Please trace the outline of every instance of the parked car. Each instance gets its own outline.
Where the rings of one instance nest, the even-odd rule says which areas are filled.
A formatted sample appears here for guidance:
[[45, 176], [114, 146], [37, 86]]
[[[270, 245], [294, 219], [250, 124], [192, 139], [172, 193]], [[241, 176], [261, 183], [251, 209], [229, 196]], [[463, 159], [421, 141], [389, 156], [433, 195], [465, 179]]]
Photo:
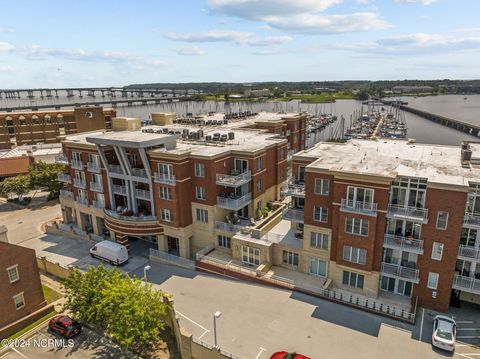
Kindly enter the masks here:
[[455, 348], [456, 330], [456, 322], [452, 318], [445, 316], [441, 315], [437, 315], [433, 320], [433, 324], [432, 345], [438, 348], [448, 351], [453, 352]]
[[90, 249], [90, 254], [92, 258], [98, 258], [102, 260], [106, 261], [114, 265], [120, 265], [128, 261], [129, 257], [127, 248], [120, 244], [109, 240], [105, 240], [98, 243]]
[[67, 316], [62, 315], [58, 315], [50, 319], [48, 326], [49, 330], [61, 335], [68, 339], [72, 338], [80, 334], [82, 328], [80, 324], [71, 318]]
[[280, 351], [282, 352], [277, 352], [273, 354], [270, 358], [271, 359], [310, 359], [310, 358], [301, 354], [298, 354], [294, 352], [293, 353], [289, 353], [285, 351]]

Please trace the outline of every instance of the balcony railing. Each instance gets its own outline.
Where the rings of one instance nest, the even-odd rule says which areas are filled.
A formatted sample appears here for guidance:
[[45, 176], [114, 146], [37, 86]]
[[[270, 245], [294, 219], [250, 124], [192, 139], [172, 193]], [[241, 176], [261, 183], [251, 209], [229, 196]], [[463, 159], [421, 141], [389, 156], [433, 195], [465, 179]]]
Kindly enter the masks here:
[[127, 193], [127, 191], [126, 186], [118, 185], [113, 185], [112, 188], [113, 193], [117, 194], [126, 195]]
[[148, 177], [147, 173], [145, 169], [137, 168], [132, 168], [131, 171], [132, 171], [132, 175], [138, 177], [146, 178]]
[[216, 177], [216, 184], [219, 185], [229, 187], [238, 187], [242, 185], [251, 181], [251, 171], [247, 171], [245, 172], [237, 175], [217, 174]]
[[453, 288], [459, 290], [468, 292], [476, 294], [480, 294], [480, 279], [477, 279], [473, 277], [469, 277], [458, 275], [460, 274], [455, 274], [453, 284]]
[[376, 216], [377, 212], [377, 203], [369, 202], [357, 201], [345, 199], [342, 199], [341, 202], [341, 208], [340, 206], [341, 211], [348, 212], [359, 213], [368, 215], [372, 215]]
[[136, 189], [135, 194], [136, 192], [136, 197], [142, 199], [150, 200], [150, 191], [148, 190]]
[[428, 222], [428, 209], [420, 207], [413, 207], [390, 204], [388, 206], [388, 215], [392, 217], [397, 218], [407, 219], [415, 221], [419, 221], [425, 224]]
[[82, 188], [84, 189], [86, 188], [86, 184], [85, 180], [76, 178], [74, 180], [74, 186], [78, 188]]
[[283, 219], [299, 223], [303, 223], [304, 221], [304, 210], [299, 208], [288, 208], [283, 212], [282, 217]]
[[286, 192], [286, 194], [290, 196], [301, 197], [305, 197], [305, 184], [299, 184], [289, 183]]
[[132, 221], [136, 222], [141, 221], [154, 221], [158, 218], [157, 217], [152, 215], [144, 216], [136, 216], [134, 215], [130, 216], [126, 216], [111, 210], [105, 209], [104, 208], [104, 212], [109, 216], [118, 219], [126, 221]]
[[93, 207], [100, 209], [103, 209], [105, 206], [105, 202], [103, 201], [93, 200], [92, 203]]
[[83, 162], [79, 160], [72, 159], [71, 163], [70, 164], [71, 168], [79, 170], [83, 170]]
[[240, 231], [246, 227], [242, 226], [241, 226], [225, 222], [217, 221], [215, 223], [215, 227], [218, 231], [219, 230], [227, 232], [236, 233]]
[[423, 244], [423, 240], [417, 239], [410, 239], [406, 237], [389, 234], [385, 234], [384, 239], [384, 248], [400, 249], [409, 252], [420, 254], [424, 254]]
[[109, 164], [111, 165], [108, 165], [109, 171], [113, 173], [119, 174], [123, 174], [123, 171], [120, 165], [113, 164]]
[[60, 154], [62, 155], [56, 155], [55, 158], [55, 163], [60, 164], [68, 165], [69, 164], [67, 156], [64, 154]]
[[217, 199], [217, 206], [221, 208], [232, 210], [239, 210], [249, 204], [252, 200], [251, 193], [249, 193], [237, 198], [224, 197], [218, 196]]
[[92, 191], [99, 192], [103, 193], [103, 184], [101, 183], [94, 182], [90, 182], [90, 188]]
[[381, 271], [382, 275], [397, 277], [411, 282], [419, 283], [419, 270], [414, 268], [406, 267], [398, 265], [382, 262], [381, 267]]
[[88, 161], [87, 166], [88, 171], [92, 172], [99, 173], [101, 168], [99, 164], [100, 163], [93, 162], [89, 162]]
[[88, 198], [81, 197], [77, 197], [76, 202], [82, 205], [87, 206], [88, 206]]
[[73, 192], [66, 190], [61, 189], [60, 192], [60, 196], [62, 196], [68, 198], [73, 199]]
[[480, 249], [464, 245], [460, 245], [459, 247], [458, 256], [464, 258], [468, 260], [480, 260]]
[[158, 183], [162, 183], [171, 185], [175, 185], [176, 183], [176, 179], [174, 175], [166, 173], [155, 173], [154, 180], [154, 181]]
[[464, 224], [467, 225], [476, 226], [480, 226], [480, 214], [472, 213], [465, 213], [464, 218]]
[[61, 182], [70, 183], [71, 183], [71, 176], [68, 174], [63, 173], [59, 173], [57, 176], [57, 180]]

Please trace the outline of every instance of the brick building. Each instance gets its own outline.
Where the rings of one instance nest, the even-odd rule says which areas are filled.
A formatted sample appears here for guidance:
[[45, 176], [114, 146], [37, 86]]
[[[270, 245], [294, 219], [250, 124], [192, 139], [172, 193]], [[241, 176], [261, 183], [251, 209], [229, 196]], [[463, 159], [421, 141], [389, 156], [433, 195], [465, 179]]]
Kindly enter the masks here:
[[111, 118], [116, 116], [115, 110], [98, 107], [81, 107], [67, 110], [52, 110], [21, 112], [16, 112], [0, 113], [0, 149], [8, 149], [15, 146], [36, 144], [41, 143], [59, 143], [61, 136], [95, 130], [111, 128]]
[[[58, 161], [69, 165], [67, 172], [59, 175], [59, 179], [67, 184], [61, 192], [60, 200], [65, 224], [97, 236], [108, 236], [127, 245], [132, 238], [148, 241], [161, 251], [187, 258], [193, 258], [196, 252], [208, 245], [221, 245], [230, 251], [231, 229], [243, 225], [255, 225], [267, 213], [273, 213], [281, 196], [281, 189], [288, 177], [287, 162], [289, 154], [305, 148], [306, 115], [300, 114], [286, 115], [261, 113], [234, 119], [226, 119], [217, 114], [202, 118], [173, 120], [168, 126], [147, 126], [139, 130], [91, 132], [67, 137], [63, 142], [64, 154]], [[116, 128], [135, 129], [132, 119], [125, 119], [124, 126], [115, 118]]]
[[11, 244], [6, 241], [6, 236], [1, 232], [6, 232], [5, 227], [0, 226], [0, 298], [0, 329], [40, 309], [46, 305], [42, 289], [34, 250]]

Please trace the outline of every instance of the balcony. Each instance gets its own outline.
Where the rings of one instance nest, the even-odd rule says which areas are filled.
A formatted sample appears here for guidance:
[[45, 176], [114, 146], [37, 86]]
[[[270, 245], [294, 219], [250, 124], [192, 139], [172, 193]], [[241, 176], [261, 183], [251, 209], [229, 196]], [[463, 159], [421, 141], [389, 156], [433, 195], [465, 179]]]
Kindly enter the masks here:
[[109, 216], [120, 220], [136, 222], [139, 221], [139, 222], [144, 221], [156, 221], [156, 216], [150, 215], [130, 215], [132, 216], [122, 215], [122, 214], [112, 210], [104, 209], [104, 212]]
[[222, 197], [218, 196], [217, 199], [217, 206], [221, 208], [237, 211], [249, 204], [252, 200], [251, 193], [248, 193], [240, 197]]
[[387, 216], [398, 219], [403, 219], [420, 222], [424, 224], [428, 223], [428, 209], [420, 207], [413, 207], [390, 204], [389, 203], [388, 208]]
[[103, 209], [105, 207], [105, 203], [106, 202], [102, 201], [93, 200], [92, 203], [93, 207], [100, 209]]
[[88, 198], [81, 197], [77, 197], [76, 202], [81, 205], [86, 206], [88, 206]]
[[131, 171], [132, 171], [132, 175], [137, 177], [148, 178], [148, 176], [146, 170], [141, 168], [132, 168]]
[[291, 196], [304, 198], [305, 196], [305, 184], [301, 184], [289, 183], [286, 191], [286, 195]]
[[112, 185], [112, 190], [114, 194], [126, 195], [127, 193], [127, 191], [126, 186], [118, 185]]
[[64, 154], [60, 154], [62, 155], [56, 155], [55, 158], [55, 163], [58, 164], [68, 165], [69, 164], [67, 156]]
[[392, 264], [384, 262], [382, 262], [381, 267], [381, 274], [386, 276], [399, 278], [411, 282], [418, 284], [419, 282], [419, 270], [414, 268], [406, 267], [399, 265]]
[[341, 205], [340, 210], [343, 212], [357, 213], [366, 215], [377, 216], [377, 203], [370, 202], [354, 201], [355, 200], [341, 199]]
[[120, 174], [124, 174], [122, 169], [120, 165], [113, 164], [109, 164], [111, 165], [108, 165], [109, 171], [113, 173]]
[[215, 225], [216, 230], [233, 233], [236, 233], [245, 229], [246, 227], [241, 225], [237, 225], [230, 223], [218, 221], [217, 222], [216, 220]]
[[75, 187], [85, 189], [86, 187], [86, 183], [84, 179], [75, 178], [74, 181], [74, 185]]
[[94, 182], [90, 182], [90, 190], [97, 192], [103, 193], [103, 184], [101, 183]]
[[455, 274], [452, 288], [459, 290], [475, 294], [480, 294], [480, 279], [477, 279], [473, 277], [469, 277], [458, 275], [460, 274]]
[[71, 199], [73, 199], [73, 192], [61, 189], [60, 192], [60, 196]]
[[423, 255], [424, 251], [423, 246], [423, 240], [417, 239], [410, 239], [406, 237], [389, 234], [385, 234], [384, 239], [384, 243], [383, 247], [385, 248], [398, 249], [409, 252]]
[[467, 260], [471, 261], [472, 260], [480, 261], [480, 249], [476, 249], [476, 248], [464, 245], [460, 245], [459, 247], [458, 254], [458, 258]]
[[480, 214], [472, 213], [465, 213], [464, 218], [464, 225], [476, 226], [480, 226]]
[[172, 185], [175, 185], [176, 183], [176, 179], [174, 175], [166, 173], [155, 173], [154, 180], [155, 182], [160, 183]]
[[291, 208], [288, 208], [283, 212], [282, 217], [283, 219], [298, 223], [304, 223], [304, 210], [300, 208], [296, 208], [295, 207]]
[[71, 168], [79, 170], [83, 170], [83, 162], [79, 160], [72, 159], [71, 163], [70, 164]]
[[58, 181], [61, 182], [67, 183], [71, 183], [71, 176], [68, 174], [62, 173], [58, 173], [57, 178]]
[[247, 171], [245, 172], [237, 175], [217, 174], [216, 177], [216, 184], [219, 185], [227, 187], [238, 187], [251, 181], [251, 171]]
[[99, 163], [93, 162], [89, 162], [88, 161], [87, 166], [88, 171], [96, 173], [100, 173], [101, 169]]
[[148, 190], [136, 189], [135, 193], [137, 198], [146, 200], [150, 200], [150, 191]]

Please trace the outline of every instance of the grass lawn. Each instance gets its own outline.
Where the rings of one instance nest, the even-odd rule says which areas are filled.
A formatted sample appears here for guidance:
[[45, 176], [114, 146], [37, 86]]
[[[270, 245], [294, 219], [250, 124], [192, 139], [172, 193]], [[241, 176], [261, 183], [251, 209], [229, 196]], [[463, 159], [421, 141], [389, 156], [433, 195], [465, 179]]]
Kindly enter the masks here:
[[54, 311], [42, 317], [33, 323], [22, 329], [8, 338], [9, 339], [15, 339], [19, 337], [32, 329], [39, 325], [43, 322], [56, 315], [57, 315], [57, 312]]
[[294, 95], [286, 97], [275, 98], [276, 101], [281, 101], [300, 100], [304, 102], [311, 103], [328, 103], [336, 100], [347, 99], [354, 99], [354, 95], [348, 92], [335, 92], [333, 93], [324, 93], [313, 95], [303, 94], [305, 95]]
[[42, 288], [44, 296], [48, 304], [49, 304], [61, 298], [62, 296], [61, 294], [54, 290], [49, 287], [42, 284]]

